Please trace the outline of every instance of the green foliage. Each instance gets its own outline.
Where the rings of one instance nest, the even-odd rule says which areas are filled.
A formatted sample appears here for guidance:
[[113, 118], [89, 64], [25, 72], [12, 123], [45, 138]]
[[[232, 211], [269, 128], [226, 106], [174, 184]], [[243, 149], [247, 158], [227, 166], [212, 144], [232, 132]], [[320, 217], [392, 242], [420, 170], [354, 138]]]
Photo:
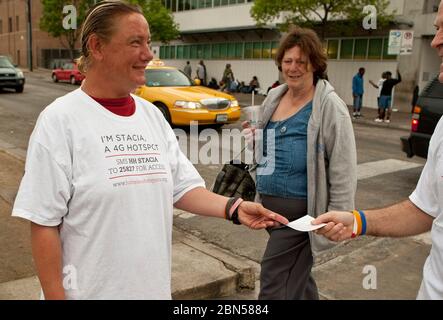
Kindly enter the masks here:
[[142, 8], [144, 15], [149, 23], [151, 36], [153, 41], [160, 41], [164, 43], [167, 43], [172, 40], [176, 39], [179, 35], [179, 31], [178, 26], [174, 21], [172, 13], [167, 9], [163, 6], [163, 1], [159, 0], [130, 0], [131, 3], [137, 4]]
[[[98, 1], [94, 0], [41, 0], [43, 5], [43, 13], [40, 22], [40, 29], [47, 32], [52, 36], [59, 39], [65, 47], [70, 49], [72, 54], [75, 48], [75, 44], [80, 36], [82, 22], [84, 21], [88, 9], [94, 5]], [[164, 7], [162, 0], [129, 0], [128, 2], [139, 5], [143, 10], [144, 15], [149, 22], [152, 39], [155, 41], [169, 42], [171, 40], [176, 39], [179, 35], [178, 25], [174, 22], [172, 13]], [[73, 5], [77, 11], [77, 29], [71, 29], [67, 30], [63, 28], [63, 19], [67, 16], [63, 12], [64, 5]]]
[[377, 27], [382, 27], [393, 20], [393, 14], [386, 14], [386, 9], [389, 4], [389, 0], [255, 0], [254, 4], [251, 10], [251, 15], [256, 21], [258, 25], [263, 25], [281, 17], [282, 22], [279, 26], [281, 30], [287, 30], [290, 25], [297, 25], [307, 27], [320, 26], [323, 36], [327, 28], [334, 28], [338, 29], [341, 24], [336, 22], [345, 20], [347, 22], [345, 25], [348, 30], [356, 27], [360, 26], [366, 14], [363, 13], [363, 8], [367, 5], [374, 5], [377, 9]]

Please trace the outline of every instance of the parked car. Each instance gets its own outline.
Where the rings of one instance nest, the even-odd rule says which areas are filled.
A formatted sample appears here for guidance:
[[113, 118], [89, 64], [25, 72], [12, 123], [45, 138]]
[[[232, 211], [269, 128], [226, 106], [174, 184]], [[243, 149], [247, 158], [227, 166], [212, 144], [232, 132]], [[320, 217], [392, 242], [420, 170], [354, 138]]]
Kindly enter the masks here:
[[146, 68], [145, 72], [146, 84], [140, 87], [136, 90], [135, 94], [151, 102], [161, 111], [168, 122], [175, 125], [189, 125], [191, 121], [198, 121], [199, 124], [210, 124], [221, 125], [238, 121], [241, 115], [241, 111], [237, 100], [231, 95], [199, 85], [181, 71], [173, 67], [165, 66], [163, 62], [159, 60], [153, 60]]
[[0, 88], [13, 88], [16, 92], [20, 93], [24, 91], [25, 78], [23, 72], [14, 65], [11, 62], [6, 56], [0, 56]]
[[402, 149], [408, 157], [418, 156], [423, 158], [427, 158], [429, 142], [437, 124], [443, 113], [443, 84], [438, 81], [438, 77], [429, 82], [419, 95], [416, 105], [414, 108], [412, 116], [411, 131], [409, 136], [401, 137]]
[[69, 63], [64, 63], [61, 68], [54, 69], [52, 72], [52, 78], [54, 82], [63, 81], [68, 81], [72, 84], [80, 84], [85, 77], [78, 69], [77, 64], [73, 62], [67, 62]]

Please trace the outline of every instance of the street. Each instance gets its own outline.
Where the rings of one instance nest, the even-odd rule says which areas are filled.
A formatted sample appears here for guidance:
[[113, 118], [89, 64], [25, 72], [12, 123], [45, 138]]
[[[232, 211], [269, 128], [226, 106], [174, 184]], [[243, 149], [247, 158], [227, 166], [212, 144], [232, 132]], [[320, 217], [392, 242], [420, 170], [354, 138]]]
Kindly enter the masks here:
[[[378, 127], [354, 122], [354, 128], [357, 145], [359, 173], [356, 207], [366, 209], [384, 206], [406, 199], [413, 190], [426, 160], [419, 158], [407, 159], [400, 147], [400, 136], [407, 135], [407, 131], [382, 126]], [[79, 87], [64, 83], [53, 83], [48, 73], [27, 73], [24, 93], [20, 94], [5, 90], [0, 92], [0, 141], [26, 150], [29, 137], [39, 114], [44, 107], [56, 98]], [[260, 262], [267, 240], [267, 233], [263, 231], [252, 231], [243, 227], [235, 226], [220, 219], [209, 219], [176, 210], [174, 221], [175, 227], [252, 261]], [[0, 195], [0, 225], [2, 229], [0, 240], [0, 282], [4, 282], [31, 276], [33, 271], [29, 240], [29, 225], [22, 221], [18, 222], [10, 218], [10, 207], [3, 201], [5, 197], [14, 197], [15, 188], [18, 184], [13, 187], [1, 179], [6, 179], [4, 173], [0, 173], [1, 190]], [[211, 186], [222, 164], [196, 165], [197, 169], [205, 180], [208, 188]], [[2, 165], [3, 170], [13, 172], [18, 179], [21, 173], [9, 162]], [[355, 249], [362, 243], [369, 243], [374, 240], [369, 237], [356, 242]], [[240, 123], [224, 127], [240, 129]], [[331, 259], [331, 257], [321, 257], [316, 263], [321, 264], [323, 259]]]

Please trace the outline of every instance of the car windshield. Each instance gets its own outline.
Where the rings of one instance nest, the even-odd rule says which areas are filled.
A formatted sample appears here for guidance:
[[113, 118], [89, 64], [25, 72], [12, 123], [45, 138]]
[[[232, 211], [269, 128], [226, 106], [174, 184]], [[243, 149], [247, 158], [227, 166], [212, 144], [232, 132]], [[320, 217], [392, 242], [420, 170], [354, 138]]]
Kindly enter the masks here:
[[13, 68], [13, 66], [11, 62], [5, 57], [0, 57], [0, 68]]
[[145, 71], [146, 85], [149, 87], [167, 87], [174, 86], [172, 87], [179, 86], [192, 86], [191, 80], [183, 73], [181, 71], [174, 69], [147, 69]]

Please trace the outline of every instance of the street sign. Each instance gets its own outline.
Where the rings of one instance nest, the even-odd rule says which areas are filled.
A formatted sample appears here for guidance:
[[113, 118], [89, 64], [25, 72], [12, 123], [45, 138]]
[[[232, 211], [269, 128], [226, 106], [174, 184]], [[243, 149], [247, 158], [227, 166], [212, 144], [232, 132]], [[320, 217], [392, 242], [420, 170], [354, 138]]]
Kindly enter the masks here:
[[400, 52], [400, 55], [408, 55], [412, 54], [413, 42], [413, 38], [414, 32], [412, 31], [403, 31], [402, 34], [402, 40]]
[[400, 53], [402, 36], [402, 31], [400, 30], [391, 30], [389, 34], [388, 54], [389, 55], [397, 55]]
[[413, 36], [414, 32], [411, 30], [391, 30], [389, 36], [388, 55], [405, 55], [412, 54], [413, 42]]

